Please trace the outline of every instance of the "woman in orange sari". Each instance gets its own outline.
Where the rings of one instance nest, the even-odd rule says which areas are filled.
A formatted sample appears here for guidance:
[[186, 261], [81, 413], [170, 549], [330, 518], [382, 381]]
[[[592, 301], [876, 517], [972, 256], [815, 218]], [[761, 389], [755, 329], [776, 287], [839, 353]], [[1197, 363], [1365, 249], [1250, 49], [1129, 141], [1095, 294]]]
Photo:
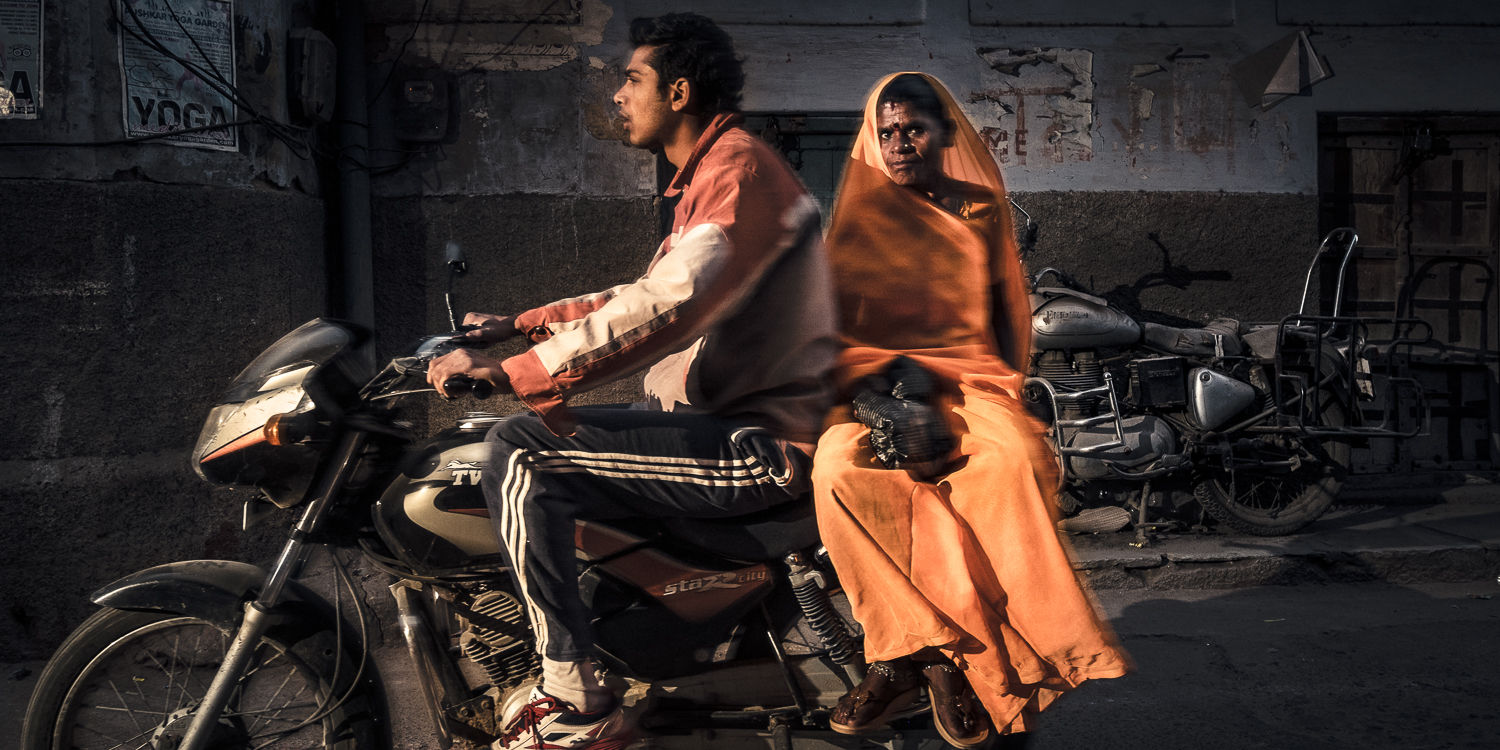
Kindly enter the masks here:
[[847, 408], [835, 410], [817, 448], [813, 475], [821, 534], [864, 633], [869, 676], [840, 700], [830, 721], [834, 729], [851, 734], [878, 727], [912, 703], [923, 686], [929, 691], [935, 724], [946, 740], [960, 748], [982, 744], [992, 735], [1029, 731], [1039, 710], [1083, 680], [1122, 676], [1129, 662], [1080, 586], [1055, 530], [1056, 468], [1037, 424], [1018, 401], [1029, 347], [1027, 293], [1003, 181], [991, 154], [944, 87], [929, 75], [906, 73], [886, 77], [872, 90], [845, 172], [827, 238], [838, 289], [844, 350], [836, 376], [846, 401], [901, 356], [929, 371], [938, 385], [934, 402], [954, 440], [954, 450], [930, 478], [883, 465], [872, 452], [869, 429]]

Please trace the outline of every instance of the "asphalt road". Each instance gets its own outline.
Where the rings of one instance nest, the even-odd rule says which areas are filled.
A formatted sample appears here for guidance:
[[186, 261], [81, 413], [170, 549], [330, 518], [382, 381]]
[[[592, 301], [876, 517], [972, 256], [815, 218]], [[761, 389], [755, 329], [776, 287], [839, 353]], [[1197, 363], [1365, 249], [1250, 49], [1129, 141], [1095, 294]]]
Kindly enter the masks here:
[[1500, 585], [1493, 579], [1480, 583], [1394, 586], [1380, 583], [1260, 587], [1221, 591], [1107, 591], [1099, 597], [1138, 670], [1122, 679], [1089, 684], [1055, 703], [1026, 749], [1105, 748], [1109, 750], [1367, 748], [1500, 748]]
[[[1063, 698], [1048, 711], [1025, 750], [1124, 750], [1379, 749], [1500, 748], [1500, 586], [1493, 579], [1482, 582], [1405, 585], [1374, 583], [1254, 587], [1228, 590], [1114, 590], [1098, 592], [1099, 601], [1136, 664], [1136, 672], [1126, 678], [1089, 684]], [[16, 665], [6, 665], [0, 685], [0, 748], [17, 738], [23, 706], [36, 675], [15, 679]], [[909, 735], [858, 746], [930, 750], [941, 744]], [[857, 746], [809, 737], [796, 740], [796, 750]], [[727, 746], [751, 746], [723, 738]], [[762, 748], [770, 744], [741, 737]]]

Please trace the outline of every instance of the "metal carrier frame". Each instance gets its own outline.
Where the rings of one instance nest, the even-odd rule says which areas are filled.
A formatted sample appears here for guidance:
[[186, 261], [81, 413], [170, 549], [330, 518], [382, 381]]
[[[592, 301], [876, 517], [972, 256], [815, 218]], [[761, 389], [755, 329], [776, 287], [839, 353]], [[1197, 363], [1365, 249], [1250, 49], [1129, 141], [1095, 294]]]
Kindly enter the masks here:
[[[1261, 412], [1231, 425], [1203, 433], [1210, 436], [1239, 431], [1350, 438], [1406, 438], [1427, 433], [1431, 411], [1419, 382], [1403, 373], [1402, 363], [1409, 362], [1412, 348], [1432, 341], [1432, 327], [1424, 320], [1406, 317], [1341, 316], [1346, 269], [1359, 240], [1355, 230], [1344, 226], [1326, 234], [1307, 271], [1299, 311], [1276, 323], [1252, 324], [1251, 328], [1276, 326], [1275, 354], [1268, 359], [1252, 355], [1216, 356], [1208, 361], [1250, 360], [1271, 366], [1271, 402]], [[1112, 374], [1105, 369], [1102, 386], [1061, 392], [1047, 377], [1029, 377], [1026, 382], [1045, 390], [1054, 419], [1051, 438], [1059, 463], [1061, 481], [1065, 482], [1067, 457], [1097, 457], [1122, 479], [1149, 480], [1177, 471], [1189, 465], [1183, 457], [1165, 457], [1154, 466], [1143, 470], [1127, 470], [1096, 454], [1125, 446], [1121, 409]], [[1318, 426], [1315, 418], [1322, 412], [1325, 393], [1332, 391], [1352, 421], [1359, 421], [1357, 405], [1363, 394], [1372, 394], [1374, 375], [1379, 374], [1388, 388], [1378, 425], [1349, 424], [1339, 427]], [[1341, 247], [1341, 254], [1332, 315], [1314, 315], [1305, 313], [1313, 274], [1324, 256]], [[1371, 372], [1365, 354], [1370, 347], [1368, 332], [1371, 325], [1390, 325], [1393, 337], [1383, 343], [1387, 355], [1379, 373]], [[1115, 439], [1075, 448], [1066, 444], [1078, 430], [1102, 424], [1113, 424]], [[1096, 401], [1107, 396], [1109, 411], [1089, 417], [1063, 420], [1059, 405]], [[1403, 407], [1413, 403], [1419, 418], [1411, 429], [1398, 429]]]

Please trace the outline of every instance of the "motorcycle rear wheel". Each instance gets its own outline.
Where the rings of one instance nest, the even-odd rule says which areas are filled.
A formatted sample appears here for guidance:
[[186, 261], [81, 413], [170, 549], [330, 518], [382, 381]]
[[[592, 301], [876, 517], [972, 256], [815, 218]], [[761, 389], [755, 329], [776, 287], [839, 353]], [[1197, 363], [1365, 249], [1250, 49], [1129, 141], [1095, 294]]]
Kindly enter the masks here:
[[[106, 609], [94, 614], [63, 643], [41, 674], [26, 713], [22, 750], [175, 747], [224, 655], [233, 635], [201, 619], [174, 614]], [[207, 745], [212, 748], [331, 748], [353, 750], [375, 747], [373, 722], [362, 694], [342, 703], [355, 667], [346, 661], [335, 679], [336, 642], [331, 632], [319, 631], [290, 644], [264, 637]]]
[[[1240, 469], [1232, 474], [1226, 470], [1208, 470], [1200, 477], [1194, 487], [1194, 495], [1210, 516], [1237, 531], [1259, 536], [1277, 536], [1291, 534], [1321, 517], [1333, 503], [1349, 470], [1352, 450], [1347, 441], [1302, 436], [1295, 439], [1299, 448], [1314, 458], [1293, 471]], [[1340, 427], [1347, 423], [1343, 409], [1333, 397], [1324, 397], [1320, 425], [1326, 427]]]

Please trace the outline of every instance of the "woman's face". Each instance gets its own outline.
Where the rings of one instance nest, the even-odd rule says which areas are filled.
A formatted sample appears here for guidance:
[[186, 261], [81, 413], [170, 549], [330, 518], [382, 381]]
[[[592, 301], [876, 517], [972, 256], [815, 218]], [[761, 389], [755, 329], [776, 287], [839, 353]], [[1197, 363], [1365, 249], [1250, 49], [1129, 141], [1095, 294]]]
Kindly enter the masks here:
[[942, 183], [942, 148], [948, 144], [944, 125], [936, 118], [904, 102], [885, 102], [879, 106], [877, 113], [877, 133], [884, 162], [896, 184], [932, 193]]

